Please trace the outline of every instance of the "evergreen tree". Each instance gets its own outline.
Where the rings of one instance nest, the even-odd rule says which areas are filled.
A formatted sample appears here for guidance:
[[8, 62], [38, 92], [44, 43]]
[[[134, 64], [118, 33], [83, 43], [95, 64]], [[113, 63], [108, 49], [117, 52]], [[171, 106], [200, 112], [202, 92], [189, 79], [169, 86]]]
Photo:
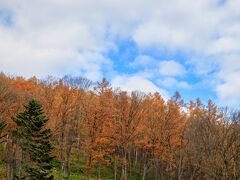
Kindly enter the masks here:
[[5, 121], [1, 120], [0, 121], [0, 143], [4, 142], [4, 140], [2, 140], [6, 135], [7, 134], [3, 134], [3, 130], [5, 129], [7, 125]]
[[19, 139], [18, 143], [22, 150], [23, 154], [23, 159], [22, 163], [24, 171], [24, 177], [28, 177], [33, 180], [46, 179], [52, 179], [54, 178], [50, 175], [52, 167], [52, 161], [53, 157], [49, 154], [53, 147], [50, 141], [51, 134], [51, 130], [44, 128], [48, 120], [43, 114], [43, 110], [41, 104], [35, 100], [31, 100], [25, 107], [25, 111], [19, 113], [14, 117], [12, 119], [17, 125], [16, 129], [12, 131], [13, 135]]

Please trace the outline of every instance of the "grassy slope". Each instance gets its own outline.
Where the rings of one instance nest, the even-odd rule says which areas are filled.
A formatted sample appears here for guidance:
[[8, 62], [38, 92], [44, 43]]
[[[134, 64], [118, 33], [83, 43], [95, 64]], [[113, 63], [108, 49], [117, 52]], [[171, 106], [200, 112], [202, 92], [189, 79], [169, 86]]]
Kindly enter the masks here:
[[[83, 158], [79, 161], [81, 162], [76, 162], [72, 161], [71, 164], [71, 180], [83, 180], [87, 179], [87, 177], [85, 173], [85, 168], [86, 162], [85, 158]], [[101, 168], [101, 179], [105, 180], [109, 180], [113, 179], [113, 170], [111, 167], [107, 167], [105, 166]], [[7, 167], [6, 163], [4, 162], [3, 161], [2, 157], [0, 156], [0, 180], [5, 179], [6, 179], [7, 171], [6, 167]], [[139, 174], [140, 170], [139, 171], [139, 166], [134, 166], [136, 167], [131, 167], [131, 179], [129, 176], [129, 179], [135, 180], [139, 180], [141, 179], [141, 175]], [[53, 171], [54, 179], [57, 179], [58, 175], [58, 163], [55, 159]], [[96, 179], [96, 174], [96, 169], [93, 169], [92, 174], [92, 179]], [[4, 153], [1, 145], [0, 147], [0, 155]], [[73, 152], [72, 159], [76, 159], [76, 155], [74, 151]], [[118, 171], [118, 176], [120, 173], [120, 168]], [[148, 177], [147, 179], [151, 180], [152, 178]], [[117, 177], [117, 179], [120, 179], [120, 177]], [[64, 175], [66, 178], [66, 173]]]

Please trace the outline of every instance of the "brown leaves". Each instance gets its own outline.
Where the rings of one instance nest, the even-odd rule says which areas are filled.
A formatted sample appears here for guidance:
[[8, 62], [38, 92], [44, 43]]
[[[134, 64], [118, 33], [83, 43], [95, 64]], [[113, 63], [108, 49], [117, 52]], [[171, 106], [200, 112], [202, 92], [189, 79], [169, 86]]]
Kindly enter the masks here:
[[[198, 98], [196, 102], [190, 101], [187, 107], [178, 92], [170, 100], [165, 100], [157, 93], [148, 95], [138, 92], [128, 93], [120, 90], [114, 91], [108, 81], [104, 79], [100, 82], [91, 90], [86, 89], [92, 84], [87, 79], [66, 77], [61, 80], [48, 81], [46, 82], [38, 80], [34, 77], [27, 80], [21, 77], [9, 78], [2, 74], [0, 76], [0, 118], [8, 122], [10, 129], [11, 125], [10, 117], [19, 110], [27, 99], [34, 97], [40, 100], [46, 112], [47, 117], [49, 117], [48, 126], [52, 128], [54, 133], [53, 137], [55, 144], [58, 144], [56, 152], [64, 165], [66, 153], [70, 157], [72, 149], [77, 150], [87, 158], [86, 168], [89, 173], [93, 167], [101, 165], [109, 166], [115, 162], [115, 167], [120, 166], [126, 170], [133, 160], [140, 158], [140, 167], [152, 166], [156, 169], [161, 166], [161, 171], [165, 172], [164, 176], [168, 176], [174, 179], [178, 176], [187, 179], [202, 177], [206, 177], [210, 179], [219, 176], [224, 172], [226, 177], [230, 178], [238, 175], [237, 173], [239, 150], [239, 122], [234, 124], [229, 116], [220, 111], [216, 105], [210, 100], [206, 106]], [[236, 115], [235, 119], [240, 118]], [[132, 157], [135, 152], [136, 156]]]

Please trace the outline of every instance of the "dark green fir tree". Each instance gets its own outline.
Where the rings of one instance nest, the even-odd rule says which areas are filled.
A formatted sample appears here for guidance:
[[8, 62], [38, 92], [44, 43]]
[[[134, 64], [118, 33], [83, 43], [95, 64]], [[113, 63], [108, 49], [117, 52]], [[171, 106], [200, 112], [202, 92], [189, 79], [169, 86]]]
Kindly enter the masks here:
[[31, 100], [25, 107], [25, 111], [19, 113], [11, 119], [16, 123], [17, 127], [12, 131], [13, 135], [19, 139], [18, 143], [22, 150], [22, 166], [24, 171], [21, 174], [21, 178], [34, 180], [47, 179], [53, 179], [53, 176], [51, 175], [52, 163], [53, 158], [50, 153], [53, 147], [50, 141], [51, 134], [51, 130], [45, 128], [46, 122], [47, 124], [48, 119], [44, 116], [42, 107], [40, 103], [36, 100]]

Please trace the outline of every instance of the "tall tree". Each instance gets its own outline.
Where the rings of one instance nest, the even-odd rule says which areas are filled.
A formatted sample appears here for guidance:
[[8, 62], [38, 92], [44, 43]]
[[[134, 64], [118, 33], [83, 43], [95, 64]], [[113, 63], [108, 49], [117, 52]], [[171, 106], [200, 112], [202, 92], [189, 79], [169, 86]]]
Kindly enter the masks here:
[[3, 134], [3, 130], [5, 129], [7, 125], [5, 121], [1, 120], [0, 121], [0, 143], [4, 142], [4, 140], [2, 140], [6, 135], [7, 134]]
[[22, 163], [24, 172], [22, 173], [23, 177], [30, 177], [30, 179], [53, 179], [53, 176], [49, 174], [51, 174], [52, 165], [52, 161], [53, 157], [51, 157], [50, 152], [53, 148], [51, 143], [49, 139], [50, 139], [51, 135], [51, 129], [46, 129], [43, 127], [47, 124], [48, 119], [44, 116], [42, 107], [40, 103], [35, 100], [31, 100], [25, 107], [25, 111], [19, 113], [13, 117], [13, 121], [16, 123], [17, 127], [12, 132], [15, 137], [19, 138], [18, 144], [22, 150], [23, 159]]

